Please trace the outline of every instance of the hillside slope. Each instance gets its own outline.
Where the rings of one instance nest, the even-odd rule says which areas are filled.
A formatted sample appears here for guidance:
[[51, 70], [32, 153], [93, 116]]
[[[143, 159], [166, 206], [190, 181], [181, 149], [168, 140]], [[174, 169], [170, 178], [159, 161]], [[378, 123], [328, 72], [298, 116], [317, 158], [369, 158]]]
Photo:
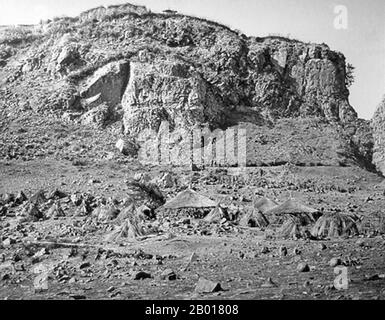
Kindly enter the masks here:
[[[40, 129], [48, 133], [45, 141], [35, 141], [35, 148], [42, 149], [39, 155], [62, 157], [60, 152], [66, 145], [47, 154], [45, 145], [60, 145], [67, 137], [49, 134], [53, 124], [75, 126], [79, 131], [91, 130], [95, 136], [111, 136], [111, 139], [97, 139], [98, 149], [104, 149], [96, 154], [93, 143], [88, 146], [89, 156], [103, 158], [123, 132], [132, 141], [145, 129], [158, 131], [163, 121], [168, 121], [179, 142], [185, 138], [179, 131], [205, 125], [211, 130], [224, 129], [241, 124], [248, 126], [248, 164], [292, 162], [299, 164], [322, 165], [354, 163], [371, 169], [372, 147], [371, 131], [368, 122], [359, 119], [349, 102], [349, 92], [346, 86], [346, 65], [344, 56], [329, 49], [327, 45], [309, 44], [294, 40], [277, 37], [259, 38], [246, 36], [217, 23], [179, 14], [156, 14], [142, 7], [124, 5], [90, 10], [75, 18], [62, 18], [33, 27], [1, 30], [0, 39], [0, 102], [2, 133], [1, 156], [28, 159], [28, 150], [20, 150], [29, 144], [30, 131], [39, 130], [31, 123], [40, 123]], [[16, 138], [9, 130], [16, 121], [25, 132]], [[262, 142], [257, 135], [265, 135]], [[282, 150], [277, 155], [277, 146]]]

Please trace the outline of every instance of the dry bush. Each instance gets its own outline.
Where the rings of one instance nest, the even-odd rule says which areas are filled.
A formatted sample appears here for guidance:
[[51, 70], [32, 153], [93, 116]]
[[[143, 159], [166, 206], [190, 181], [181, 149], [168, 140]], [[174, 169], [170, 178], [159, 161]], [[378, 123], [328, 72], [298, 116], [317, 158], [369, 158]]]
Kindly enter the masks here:
[[16, 45], [24, 41], [25, 42], [31, 42], [39, 38], [41, 35], [38, 31], [32, 30], [30, 27], [26, 26], [17, 26], [13, 27], [10, 27], [5, 29], [1, 31], [0, 36], [0, 44]]

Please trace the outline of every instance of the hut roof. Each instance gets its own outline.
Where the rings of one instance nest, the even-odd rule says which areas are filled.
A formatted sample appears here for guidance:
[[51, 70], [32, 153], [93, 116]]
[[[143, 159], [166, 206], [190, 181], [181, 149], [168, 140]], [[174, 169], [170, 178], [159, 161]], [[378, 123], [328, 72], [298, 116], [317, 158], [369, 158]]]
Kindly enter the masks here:
[[199, 194], [193, 190], [188, 189], [181, 192], [174, 198], [166, 203], [164, 206], [165, 209], [176, 209], [197, 208], [213, 208], [217, 206], [217, 203], [205, 196]]
[[254, 203], [254, 208], [258, 210], [263, 213], [264, 213], [278, 206], [279, 204], [276, 202], [268, 198], [264, 197]]
[[290, 214], [294, 215], [297, 214], [301, 214], [306, 213], [313, 214], [318, 212], [319, 211], [315, 209], [307, 206], [303, 204], [299, 201], [295, 199], [292, 198], [284, 202], [283, 204], [279, 205], [272, 209], [267, 211], [266, 213], [269, 214], [279, 215]]

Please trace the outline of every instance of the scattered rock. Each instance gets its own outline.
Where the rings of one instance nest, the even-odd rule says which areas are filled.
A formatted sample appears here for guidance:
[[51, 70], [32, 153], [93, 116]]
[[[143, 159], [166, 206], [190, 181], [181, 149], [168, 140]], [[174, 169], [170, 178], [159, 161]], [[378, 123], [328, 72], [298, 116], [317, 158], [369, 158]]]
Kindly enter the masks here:
[[12, 238], [5, 238], [7, 239], [3, 240], [3, 245], [4, 247], [8, 247], [11, 246], [11, 245], [16, 243], [16, 240]]
[[266, 254], [270, 252], [269, 248], [268, 247], [264, 247], [261, 249], [261, 253], [264, 254]]
[[43, 292], [48, 291], [48, 274], [44, 273], [42, 274], [41, 274], [36, 277], [35, 278], [33, 284], [35, 293], [39, 293]]
[[111, 293], [116, 290], [116, 288], [112, 286], [113, 287], [109, 287], [107, 290], [108, 293]]
[[302, 252], [301, 251], [299, 248], [294, 248], [293, 250], [293, 254], [296, 255], [301, 255]]
[[297, 267], [297, 271], [300, 272], [309, 272], [310, 270], [310, 268], [308, 264], [306, 263], [299, 263]]
[[71, 202], [76, 206], [80, 206], [82, 204], [83, 200], [82, 196], [80, 194], [76, 193], [74, 194], [72, 194], [70, 198]]
[[177, 279], [177, 275], [175, 273], [172, 269], [167, 269], [163, 271], [161, 275], [161, 280], [171, 280], [169, 281], [175, 280]]
[[102, 182], [98, 179], [90, 179], [88, 182], [89, 185], [99, 184]]
[[268, 288], [277, 287], [278, 285], [274, 282], [273, 282], [272, 278], [269, 277], [261, 286], [263, 288]]
[[138, 152], [139, 149], [138, 146], [133, 143], [129, 141], [126, 141], [122, 139], [119, 139], [116, 144], [116, 148], [118, 149], [120, 153], [126, 156], [136, 156]]
[[195, 292], [200, 293], [211, 293], [218, 292], [223, 290], [220, 284], [220, 283], [215, 282], [208, 280], [204, 278], [200, 278], [196, 286], [195, 291]]
[[181, 269], [184, 271], [187, 271], [188, 269], [194, 261], [197, 261], [199, 257], [198, 256], [195, 252], [193, 253], [192, 253], [188, 259], [188, 260], [185, 267]]
[[335, 267], [338, 266], [342, 264], [342, 260], [339, 258], [334, 258], [336, 257], [332, 258], [329, 262], [329, 266], [331, 267]]
[[3, 195], [2, 199], [5, 204], [9, 204], [14, 202], [15, 200], [15, 195], [10, 193], [5, 193], [7, 194]]
[[71, 294], [70, 297], [71, 298], [75, 300], [85, 300], [87, 299], [85, 295], [79, 294]]
[[288, 252], [287, 248], [283, 246], [281, 248], [280, 246], [279, 252], [281, 257], [283, 257], [287, 256]]
[[79, 267], [79, 269], [85, 269], [90, 267], [91, 265], [91, 263], [89, 262], [86, 262], [82, 263]]
[[322, 251], [327, 249], [327, 246], [324, 244], [322, 242], [319, 246], [319, 249]]
[[148, 279], [152, 277], [151, 274], [143, 271], [138, 271], [140, 272], [136, 272], [132, 275], [132, 279], [135, 280], [141, 280]]
[[25, 194], [24, 194], [23, 191], [22, 191], [18, 193], [15, 199], [15, 204], [20, 205], [24, 203], [24, 202], [28, 200], [28, 199]]
[[360, 240], [359, 238], [356, 242], [356, 245], [362, 247], [364, 247], [366, 244], [365, 240], [361, 238]]

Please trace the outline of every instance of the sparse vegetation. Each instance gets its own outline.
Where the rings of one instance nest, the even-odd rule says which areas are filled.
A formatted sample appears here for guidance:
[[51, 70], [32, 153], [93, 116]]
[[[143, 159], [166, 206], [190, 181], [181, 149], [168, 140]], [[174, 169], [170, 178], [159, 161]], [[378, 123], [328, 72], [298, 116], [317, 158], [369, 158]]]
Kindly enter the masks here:
[[41, 33], [40, 32], [33, 29], [33, 27], [23, 26], [17, 26], [15, 27], [9, 27], [0, 31], [0, 44], [11, 45], [17, 45], [23, 42], [27, 43], [35, 40], [41, 37]]
[[346, 67], [346, 73], [345, 82], [347, 87], [351, 87], [353, 84], [355, 80], [355, 76], [354, 74], [355, 68], [352, 64], [348, 63]]

